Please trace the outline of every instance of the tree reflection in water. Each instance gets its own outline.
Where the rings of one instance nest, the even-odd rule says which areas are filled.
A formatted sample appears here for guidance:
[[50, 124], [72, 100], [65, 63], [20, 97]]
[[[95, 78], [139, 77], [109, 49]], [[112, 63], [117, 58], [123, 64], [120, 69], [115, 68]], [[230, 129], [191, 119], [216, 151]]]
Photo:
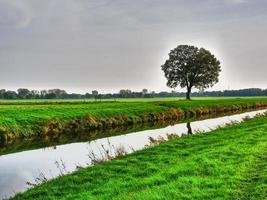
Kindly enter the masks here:
[[189, 122], [187, 122], [187, 126], [186, 124], [188, 131], [188, 135], [192, 135], [193, 134], [191, 126], [191, 123]]

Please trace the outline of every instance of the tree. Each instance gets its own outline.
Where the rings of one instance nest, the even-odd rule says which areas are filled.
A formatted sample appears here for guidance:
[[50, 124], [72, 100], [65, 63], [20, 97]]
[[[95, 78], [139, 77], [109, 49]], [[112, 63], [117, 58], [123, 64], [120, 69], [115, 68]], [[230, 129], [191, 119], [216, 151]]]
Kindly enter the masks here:
[[219, 60], [215, 59], [217, 58], [207, 50], [203, 48], [198, 48], [193, 46], [183, 45], [178, 45], [175, 49], [171, 50], [169, 54], [169, 58], [161, 67], [164, 72], [165, 76], [167, 79], [167, 86], [175, 89], [178, 85], [182, 88], [187, 88], [186, 98], [190, 101], [190, 97], [192, 88], [205, 89], [211, 87], [218, 82], [219, 72], [220, 74], [221, 69]]
[[147, 95], [148, 91], [148, 89], [144, 88], [142, 91], [142, 97], [145, 97]]
[[145, 89], [142, 90], [142, 94], [145, 95], [148, 93], [148, 89], [143, 88]]
[[56, 99], [57, 97], [55, 93], [50, 92], [45, 95], [45, 99]]
[[54, 97], [59, 99], [60, 98], [64, 98], [66, 95], [67, 94], [65, 90], [57, 89], [50, 89], [49, 91], [48, 89], [48, 94], [52, 94], [47, 96], [53, 97], [51, 96], [56, 96]]
[[151, 92], [151, 97], [153, 97], [154, 98], [156, 94], [156, 92], [154, 91]]
[[0, 98], [3, 99], [4, 97], [4, 95], [6, 91], [5, 89], [0, 89]]
[[119, 92], [120, 99], [121, 98], [130, 98], [131, 97], [132, 91], [128, 89], [121, 89]]
[[46, 95], [48, 94], [48, 91], [46, 90], [41, 90], [40, 93], [40, 97], [44, 99], [45, 97], [46, 99]]
[[29, 95], [28, 96], [29, 98], [34, 99], [39, 99], [40, 97], [40, 92], [37, 90], [31, 90]]
[[17, 97], [17, 93], [14, 91], [6, 91], [3, 95], [4, 99], [16, 99]]
[[86, 93], [85, 96], [85, 98], [91, 98], [92, 95], [88, 93]]
[[98, 95], [98, 91], [97, 90], [93, 90], [92, 93], [93, 97], [94, 95], [95, 101], [97, 99]]
[[19, 88], [17, 91], [18, 95], [18, 98], [25, 99], [29, 97], [30, 93], [31, 92], [27, 89], [23, 88]]

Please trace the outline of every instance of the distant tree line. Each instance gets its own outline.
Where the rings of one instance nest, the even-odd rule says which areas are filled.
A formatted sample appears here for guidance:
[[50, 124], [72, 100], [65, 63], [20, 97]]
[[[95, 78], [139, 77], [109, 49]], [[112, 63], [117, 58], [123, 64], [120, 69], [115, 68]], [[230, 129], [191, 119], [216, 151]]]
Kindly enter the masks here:
[[[30, 90], [25, 88], [21, 88], [16, 91], [7, 90], [3, 89], [0, 89], [0, 99], [105, 99], [128, 98], [144, 98], [167, 97], [184, 97], [186, 93], [182, 92], [174, 92], [176, 91], [168, 92], [164, 91], [156, 93], [155, 91], [148, 91], [148, 89], [144, 89], [139, 92], [132, 91], [128, 89], [122, 89], [117, 93], [112, 93], [100, 94], [97, 90], [93, 90], [92, 92], [84, 94], [72, 93], [68, 93], [64, 90], [59, 89], [41, 90]], [[192, 93], [192, 97], [223, 97], [227, 96], [231, 97], [240, 96], [267, 96], [267, 89], [253, 88], [248, 89], [232, 90], [217, 91], [195, 92]]]

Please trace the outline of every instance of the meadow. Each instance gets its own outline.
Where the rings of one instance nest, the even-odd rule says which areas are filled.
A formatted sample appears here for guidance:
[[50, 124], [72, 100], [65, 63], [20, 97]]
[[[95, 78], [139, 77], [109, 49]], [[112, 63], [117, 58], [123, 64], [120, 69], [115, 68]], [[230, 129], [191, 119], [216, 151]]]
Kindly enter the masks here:
[[184, 117], [186, 115], [196, 115], [209, 114], [212, 112], [239, 111], [249, 108], [251, 109], [267, 107], [267, 97], [256, 97], [254, 98], [196, 98], [190, 102], [183, 99], [166, 98], [144, 99], [126, 99], [97, 101], [91, 100], [18, 100], [12, 101], [4, 100], [0, 101], [0, 137], [2, 141], [6, 141], [20, 137], [29, 137], [40, 134], [56, 134], [59, 132], [74, 132], [89, 131], [93, 129], [102, 129], [109, 127], [125, 126], [129, 125], [154, 121], [173, 119]]
[[53, 199], [129, 199], [133, 200], [168, 199], [253, 199], [258, 200], [267, 198], [267, 130], [267, 116], [248, 120], [239, 124], [230, 125], [207, 133], [185, 136], [164, 142], [157, 146], [147, 148], [126, 156], [91, 167], [82, 169], [72, 174], [60, 177], [33, 188], [24, 193], [16, 195], [13, 199], [40, 199], [44, 200]]

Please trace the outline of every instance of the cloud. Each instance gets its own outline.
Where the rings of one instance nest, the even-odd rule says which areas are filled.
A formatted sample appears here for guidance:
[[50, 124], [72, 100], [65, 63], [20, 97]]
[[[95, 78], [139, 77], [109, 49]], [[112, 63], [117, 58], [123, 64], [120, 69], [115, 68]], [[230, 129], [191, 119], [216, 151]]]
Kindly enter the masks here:
[[[89, 1], [79, 0], [0, 0], [0, 87], [34, 87], [41, 88], [57, 87], [84, 90], [103, 88], [110, 90], [117, 90], [123, 88], [137, 89], [147, 87], [156, 90], [166, 90], [165, 80], [160, 68], [170, 50], [179, 44], [191, 44], [208, 48], [219, 57], [223, 64], [223, 71], [219, 89], [223, 89], [230, 83], [239, 87], [250, 87], [250, 83], [260, 84], [266, 80], [264, 76], [267, 72], [262, 66], [267, 62], [266, 58], [257, 52], [267, 52], [267, 41], [265, 36], [267, 32], [266, 1], [262, 0], [249, 1], [225, 0], [209, 0], [197, 1], [155, 0], [138, 0], [134, 1], [116, 0], [93, 0]], [[243, 70], [243, 76], [234, 75]], [[249, 75], [254, 73], [255, 77], [249, 78]]]
[[11, 1], [7, 0], [1, 0], [0, 3], [0, 8], [1, 14], [0, 21], [1, 25], [3, 25], [11, 27], [21, 28], [25, 28], [30, 25], [34, 16], [33, 13], [33, 11], [29, 3], [25, 1], [15, 0]]
[[228, 3], [230, 3], [237, 4], [244, 3], [247, 1], [245, 0], [224, 0]]

